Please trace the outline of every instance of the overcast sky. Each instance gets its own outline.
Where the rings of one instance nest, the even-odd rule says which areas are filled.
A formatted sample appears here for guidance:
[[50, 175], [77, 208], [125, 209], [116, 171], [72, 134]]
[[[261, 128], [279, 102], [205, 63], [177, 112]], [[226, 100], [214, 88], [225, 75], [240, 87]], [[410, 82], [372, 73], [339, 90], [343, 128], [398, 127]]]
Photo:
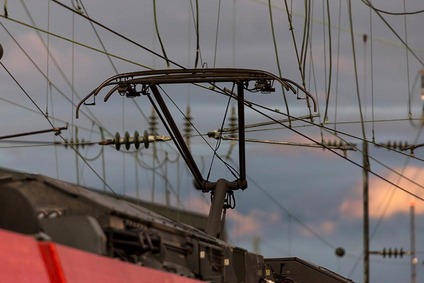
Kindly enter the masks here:
[[[248, 130], [247, 138], [302, 144], [334, 140], [352, 143], [357, 149], [347, 151], [247, 142], [247, 160], [248, 190], [235, 192], [236, 208], [227, 213], [230, 243], [252, 250], [253, 239], [260, 238], [260, 252], [267, 257], [295, 256], [323, 266], [359, 282], [363, 281], [362, 145], [364, 138], [369, 142], [370, 166], [370, 249], [399, 248], [410, 251], [410, 205], [414, 202], [416, 215], [417, 282], [424, 280], [424, 220], [423, 166], [424, 150], [416, 148], [412, 158], [410, 151], [394, 152], [371, 144], [400, 141], [418, 145], [423, 143], [421, 118], [423, 106], [419, 72], [424, 66], [424, 14], [398, 15], [376, 14], [361, 1], [352, 1], [352, 31], [347, 1], [326, 1], [310, 1], [310, 17], [306, 17], [304, 1], [287, 1], [291, 16], [292, 35], [284, 1], [271, 1], [272, 26], [268, 1], [199, 1], [198, 21], [199, 59], [196, 67], [196, 1], [157, 1], [156, 20], [152, 1], [61, 1], [66, 7], [81, 6], [84, 14], [113, 30], [116, 34], [88, 21], [54, 2], [34, 1], [9, 1], [7, 8], [9, 19], [1, 18], [0, 37], [4, 51], [0, 73], [1, 93], [1, 136], [52, 128], [45, 116], [57, 127], [70, 126], [62, 134], [62, 138], [97, 142], [102, 139], [101, 126], [104, 138], [112, 138], [115, 132], [142, 132], [150, 127], [146, 117], [151, 116], [151, 106], [146, 98], [126, 99], [114, 94], [107, 103], [103, 102], [104, 91], [98, 96], [95, 106], [83, 106], [80, 119], [75, 119], [75, 104], [106, 79], [118, 73], [167, 68], [163, 51], [171, 61], [186, 68], [205, 67], [262, 69], [303, 84], [296, 55], [306, 46], [305, 85], [319, 106], [314, 121], [295, 121], [291, 130], [279, 124]], [[76, 157], [75, 152], [63, 146], [21, 143], [16, 141], [63, 141], [52, 133], [14, 139], [0, 144], [0, 164], [20, 171], [43, 174], [92, 187], [103, 188], [101, 177], [117, 192], [166, 203], [166, 185], [170, 191], [170, 204], [207, 213], [210, 195], [203, 196], [192, 187], [192, 178], [172, 143], [157, 143], [158, 160], [153, 159], [154, 146], [137, 151], [116, 151], [113, 147], [87, 146], [77, 148], [86, 161]], [[201, 171], [206, 177], [211, 167], [210, 180], [233, 177], [218, 160], [212, 160], [213, 152], [199, 136], [228, 124], [227, 98], [204, 88], [183, 85], [163, 87], [176, 120], [183, 130], [183, 114], [189, 104], [197, 132], [192, 130], [191, 149]], [[397, 259], [371, 255], [371, 282], [408, 282], [410, 275], [410, 257]], [[267, 111], [276, 119], [284, 119], [287, 110], [279, 85], [273, 94], [246, 93], [246, 99], [275, 111]], [[416, 11], [424, 8], [420, 0], [373, 0], [373, 4], [380, 9], [392, 12]], [[301, 116], [310, 114], [304, 94], [286, 93], [290, 115]], [[265, 117], [247, 108], [247, 124], [268, 121]], [[231, 149], [231, 142], [222, 140], [218, 152], [225, 157]], [[237, 148], [233, 148], [226, 162], [237, 169]], [[336, 258], [334, 250], [342, 246], [346, 251], [344, 258]], [[304, 32], [309, 30], [309, 39], [304, 46]], [[167, 135], [164, 128], [158, 125], [160, 135]], [[213, 149], [217, 140], [207, 139]], [[363, 132], [360, 112], [365, 121]], [[304, 28], [304, 22], [311, 24], [309, 29]], [[173, 63], [169, 68], [180, 68]], [[328, 121], [323, 120], [327, 111]]]

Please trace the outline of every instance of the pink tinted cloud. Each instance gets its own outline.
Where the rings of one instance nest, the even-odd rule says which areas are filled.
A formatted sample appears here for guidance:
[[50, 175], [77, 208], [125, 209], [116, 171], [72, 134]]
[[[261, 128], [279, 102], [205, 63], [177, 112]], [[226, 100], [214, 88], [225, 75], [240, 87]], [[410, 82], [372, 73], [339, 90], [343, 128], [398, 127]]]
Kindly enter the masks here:
[[[43, 36], [44, 44], [40, 37], [34, 32], [18, 35], [15, 40], [21, 45], [24, 50], [31, 58], [40, 69], [46, 72], [47, 68], [47, 52], [46, 48], [47, 44], [47, 39]], [[11, 43], [4, 46], [4, 55], [3, 59], [9, 61], [9, 65], [13, 64], [13, 68], [15, 72], [19, 72], [21, 74], [33, 74], [34, 70], [30, 61], [20, 48], [16, 46], [16, 44], [11, 42]], [[51, 72], [55, 71], [56, 67], [54, 67], [52, 56], [65, 73], [72, 71], [70, 70], [72, 55], [72, 45], [61, 42], [61, 45], [55, 45], [52, 39], [48, 47], [51, 55], [49, 64], [49, 68], [51, 68]], [[78, 59], [77, 67], [82, 70], [85, 70], [93, 66], [92, 59], [84, 53], [80, 52], [80, 48], [74, 48], [74, 58]]]
[[[277, 225], [283, 225], [280, 214], [275, 212], [268, 212], [256, 209], [251, 210], [246, 214], [241, 213], [236, 209], [227, 211], [226, 217], [228, 233], [230, 235], [234, 235], [239, 238], [250, 238], [256, 236], [260, 236], [264, 234], [266, 230]], [[193, 210], [204, 214], [208, 214], [210, 205], [206, 199], [200, 197], [190, 198], [187, 204], [185, 204], [186, 209]]]
[[[319, 222], [311, 224], [308, 224], [311, 229], [316, 233], [322, 236], [326, 236], [333, 235], [335, 231], [336, 226], [335, 222], [334, 222], [330, 220], [324, 220], [323, 222]], [[315, 235], [309, 230], [305, 228], [301, 228], [303, 229], [300, 232], [303, 236], [308, 237], [315, 237]]]
[[230, 229], [229, 234], [239, 237], [249, 238], [257, 236], [263, 236], [270, 227], [282, 226], [283, 225], [281, 217], [279, 213], [262, 211], [263, 210], [253, 209], [248, 212], [248, 214], [242, 214], [236, 210], [228, 211], [227, 218], [230, 223]]
[[[424, 204], [410, 195], [396, 188], [387, 182], [376, 177], [372, 177], [369, 186], [369, 215], [376, 218], [380, 217], [384, 211], [385, 217], [390, 217], [396, 214], [405, 213], [409, 213], [411, 202], [415, 202], [415, 211], [419, 214], [424, 214]], [[351, 218], [361, 218], [363, 213], [362, 182], [359, 182], [355, 188], [354, 192], [343, 201], [339, 208], [340, 212], [346, 217]], [[400, 179], [396, 173], [392, 172], [383, 177], [389, 180], [412, 193], [423, 196], [423, 189], [405, 178]], [[404, 176], [418, 184], [424, 184], [424, 168], [415, 167], [411, 166], [406, 168], [403, 172]], [[401, 172], [401, 169], [397, 169], [396, 172]]]
[[[240, 236], [248, 236], [257, 235], [258, 231], [260, 231], [260, 215], [265, 213], [257, 211], [250, 211], [248, 215], [244, 215], [236, 210], [228, 210], [227, 213], [227, 221], [231, 223], [231, 227], [229, 233], [230, 235], [235, 233]], [[209, 212], [210, 205], [205, 199], [198, 197], [192, 198], [186, 206], [187, 209], [196, 211], [207, 215]]]
[[197, 196], [195, 197], [190, 197], [184, 204], [187, 210], [188, 209], [189, 210], [198, 212], [207, 215], [209, 212], [210, 204], [206, 199], [199, 197], [201, 196]]
[[228, 232], [230, 232], [230, 234], [236, 234], [240, 236], [248, 236], [257, 235], [260, 230], [261, 230], [260, 223], [255, 212], [256, 211], [250, 211], [248, 215], [246, 215], [242, 214], [237, 211], [232, 211], [228, 213], [228, 218], [232, 223], [233, 221], [232, 230]]
[[[271, 230], [275, 231], [277, 227], [281, 227], [276, 230], [282, 229], [288, 225], [284, 220], [284, 216], [280, 213], [274, 212], [269, 212], [257, 209], [250, 210], [246, 213], [242, 213], [235, 209], [233, 210], [228, 210], [226, 218], [227, 233], [232, 237], [239, 239], [251, 239], [252, 237], [263, 236]], [[190, 198], [187, 204], [185, 204], [186, 209], [192, 210], [208, 215], [210, 204], [206, 199], [200, 197]], [[312, 230], [318, 234], [326, 236], [334, 234], [336, 227], [335, 223], [329, 219], [322, 222], [315, 222], [311, 227]], [[301, 234], [307, 237], [315, 237], [308, 229], [301, 228]]]
[[[47, 53], [43, 45], [38, 36], [34, 33], [26, 33], [20, 35], [16, 37], [16, 41], [20, 44], [25, 51], [34, 61], [40, 68], [45, 69], [46, 63]], [[27, 66], [31, 64], [26, 56], [24, 55], [19, 47], [17, 47], [15, 43], [10, 42], [4, 46], [4, 54], [3, 59], [10, 64], [12, 64], [15, 71], [25, 75], [28, 72], [33, 72]]]

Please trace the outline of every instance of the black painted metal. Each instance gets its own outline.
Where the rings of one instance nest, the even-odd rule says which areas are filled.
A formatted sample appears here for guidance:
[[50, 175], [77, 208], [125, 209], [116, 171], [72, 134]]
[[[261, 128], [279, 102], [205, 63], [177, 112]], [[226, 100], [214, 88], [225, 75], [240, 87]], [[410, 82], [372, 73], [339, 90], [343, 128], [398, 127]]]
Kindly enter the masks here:
[[239, 132], [238, 130], [239, 139], [238, 143], [239, 147], [239, 156], [240, 176], [240, 180], [246, 180], [246, 171], [245, 148], [245, 125], [244, 102], [244, 89], [242, 83], [243, 82], [238, 82], [237, 85], [237, 92], [238, 98], [237, 96], [238, 104], [238, 126]]
[[[203, 184], [204, 182], [202, 175], [196, 164], [184, 139], [173, 118], [156, 85], [152, 84], [150, 88], [159, 107], [156, 111], [164, 124], [169, 126], [170, 135], [171, 133], [174, 138], [174, 142], [182, 155], [186, 163], [193, 175], [195, 179], [198, 184]], [[164, 115], [160, 115], [161, 112]]]
[[217, 237], [220, 232], [221, 228], [222, 215], [225, 199], [226, 194], [228, 189], [227, 184], [227, 180], [221, 179], [216, 182], [216, 185], [214, 191], [213, 199], [211, 205], [209, 215], [207, 221], [205, 232], [212, 236]]
[[[46, 186], [53, 186], [66, 194], [60, 196], [63, 203], [67, 203], [77, 213], [90, 211], [101, 223], [108, 237], [108, 246], [112, 255], [123, 254], [130, 260], [161, 270], [166, 270], [211, 282], [262, 282], [270, 280], [276, 282], [352, 282], [346, 279], [321, 268], [302, 261], [283, 258], [264, 260], [262, 256], [233, 247], [217, 238], [220, 234], [225, 210], [225, 198], [230, 191], [247, 188], [246, 173], [245, 136], [244, 90], [250, 81], [255, 81], [255, 91], [273, 92], [272, 82], [277, 81], [286, 89], [296, 93], [296, 89], [301, 91], [314, 102], [314, 110], [316, 110], [314, 98], [299, 85], [289, 80], [278, 77], [265, 71], [245, 69], [167, 69], [126, 73], [113, 76], [101, 84], [81, 101], [77, 107], [76, 118], [81, 107], [90, 97], [94, 99], [104, 87], [110, 86], [111, 90], [104, 97], [105, 102], [116, 91], [131, 97], [141, 94], [146, 95], [155, 109], [193, 175], [197, 189], [207, 192], [211, 192], [214, 196], [205, 229], [205, 233], [162, 218], [125, 201], [96, 195], [79, 187], [50, 180], [44, 182]], [[237, 85], [237, 94], [222, 92], [237, 100], [238, 110], [239, 179], [232, 181], [223, 179], [213, 182], [204, 179], [158, 88], [162, 84], [209, 83], [214, 86], [214, 82], [231, 82]], [[142, 85], [142, 91], [136, 93], [136, 85]], [[144, 244], [152, 242], [153, 238], [155, 245], [151, 246]], [[153, 96], [147, 92], [148, 88], [152, 91]], [[329, 277], [333, 281], [324, 281]], [[287, 103], [287, 113], [290, 117]], [[140, 241], [145, 238], [149, 241]], [[290, 274], [296, 277], [285, 276]], [[32, 197], [38, 196], [31, 193]]]
[[[141, 94], [147, 95], [149, 99], [172, 138], [176, 146], [194, 177], [196, 188], [206, 192], [212, 191], [215, 195], [210, 211], [207, 232], [214, 237], [220, 234], [220, 228], [223, 221], [222, 214], [224, 209], [225, 196], [228, 190], [247, 189], [246, 170], [245, 139], [245, 117], [244, 108], [245, 104], [244, 91], [250, 81], [255, 81], [255, 91], [268, 92], [274, 91], [273, 82], [277, 81], [286, 89], [296, 93], [296, 89], [303, 91], [316, 105], [312, 96], [300, 86], [289, 80], [275, 76], [271, 73], [259, 70], [218, 68], [216, 69], [172, 69], [143, 71], [119, 74], [108, 79], [101, 84], [81, 101], [77, 106], [76, 115], [77, 119], [80, 107], [91, 97], [95, 98], [104, 87], [113, 86], [105, 96], [105, 103], [113, 93], [118, 92], [132, 98]], [[239, 166], [239, 178], [234, 181], [220, 180], [214, 183], [204, 179], [186, 143], [158, 89], [159, 84], [209, 83], [215, 86], [215, 82], [231, 82], [237, 85], [237, 95], [223, 91], [224, 94], [230, 96], [238, 101], [238, 124]], [[135, 91], [137, 85], [141, 85], [142, 89], [139, 93]], [[152, 91], [153, 97], [147, 92], [148, 88]], [[286, 103], [287, 114], [289, 115], [289, 109]]]

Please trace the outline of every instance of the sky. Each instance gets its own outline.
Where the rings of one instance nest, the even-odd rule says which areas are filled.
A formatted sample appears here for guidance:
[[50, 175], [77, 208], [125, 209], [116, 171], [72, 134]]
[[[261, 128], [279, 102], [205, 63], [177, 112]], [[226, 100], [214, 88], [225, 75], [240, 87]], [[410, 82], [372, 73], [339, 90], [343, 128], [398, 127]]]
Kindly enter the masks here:
[[[317, 111], [308, 108], [304, 94], [286, 93], [287, 107], [280, 86], [276, 84], [275, 94], [246, 93], [246, 99], [265, 108], [246, 108], [246, 125], [287, 117], [287, 108], [294, 117], [314, 114], [314, 120], [293, 121], [290, 128], [287, 123], [250, 128], [246, 132], [247, 190], [235, 192], [236, 208], [227, 212], [229, 243], [251, 250], [255, 240], [260, 253], [267, 257], [295, 256], [325, 267], [357, 282], [363, 282], [363, 142], [368, 141], [370, 169], [369, 184], [370, 251], [380, 251], [384, 248], [410, 250], [410, 209], [414, 205], [417, 266], [417, 283], [424, 279], [423, 163], [424, 151], [418, 146], [413, 152], [387, 149], [376, 145], [397, 142], [419, 145], [423, 143], [421, 118], [423, 113], [420, 73], [424, 59], [424, 13], [404, 15], [378, 14], [360, 1], [307, 1], [308, 13], [302, 1], [273, 1], [246, 0], [222, 1], [199, 1], [196, 14], [196, 1], [156, 1], [156, 7], [149, 1], [61, 1], [65, 6], [77, 8], [101, 25], [92, 24], [86, 19], [53, 1], [9, 1], [7, 5], [8, 18], [0, 17], [0, 43], [4, 50], [0, 66], [1, 100], [0, 166], [21, 171], [46, 175], [90, 187], [108, 190], [186, 209], [208, 213], [211, 197], [193, 189], [191, 175], [172, 142], [151, 144], [148, 149], [117, 150], [112, 146], [99, 146], [96, 142], [119, 134], [149, 131], [152, 108], [146, 97], [127, 99], [115, 94], [106, 102], [102, 102], [107, 90], [100, 93], [94, 106], [83, 106], [77, 120], [75, 105], [102, 82], [118, 73], [169, 68], [247, 68], [267, 71], [305, 86], [317, 103]], [[237, 147], [227, 140], [219, 141], [205, 137], [207, 133], [228, 125], [233, 101], [209, 88], [190, 85], [170, 85], [161, 89], [179, 127], [184, 130], [184, 114], [189, 106], [196, 130], [192, 129], [190, 147], [201, 172], [211, 180], [234, 178], [221, 161], [213, 158], [213, 149], [219, 145], [217, 152], [231, 167], [238, 168]], [[370, 255], [370, 282], [409, 282], [411, 270], [410, 257], [392, 258]], [[397, 13], [418, 11], [424, 8], [420, 0], [373, 0], [378, 9]], [[5, 140], [1, 136], [51, 129], [51, 123], [56, 127], [69, 127], [58, 136], [51, 132]], [[345, 151], [301, 146], [332, 141], [350, 143], [352, 148]], [[69, 147], [51, 144], [62, 140], [94, 142], [77, 148], [79, 156]], [[304, 54], [304, 83], [298, 65], [298, 54]], [[289, 143], [293, 145], [248, 142], [248, 139]], [[346, 256], [339, 258], [334, 254], [337, 247], [345, 248]], [[158, 123], [158, 135], [168, 135], [165, 128]], [[164, 54], [175, 64], [167, 66]]]

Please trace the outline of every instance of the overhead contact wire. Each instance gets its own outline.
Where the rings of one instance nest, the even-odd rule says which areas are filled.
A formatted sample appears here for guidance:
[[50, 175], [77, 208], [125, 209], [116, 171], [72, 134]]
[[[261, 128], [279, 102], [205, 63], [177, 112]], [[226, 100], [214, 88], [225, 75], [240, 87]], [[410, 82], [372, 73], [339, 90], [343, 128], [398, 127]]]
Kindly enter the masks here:
[[375, 118], [374, 89], [374, 50], [373, 41], [374, 43], [373, 36], [373, 24], [372, 9], [370, 9], [370, 61], [371, 91], [371, 98], [372, 118], [372, 141], [375, 142]]
[[217, 24], [216, 22], [216, 26], [215, 41], [214, 53], [213, 66], [214, 69], [216, 67], [216, 63], [217, 51], [218, 43], [219, 27], [220, 23], [221, 5], [221, 0], [219, 0], [218, 3]]
[[363, 0], [364, 4], [366, 1], [373, 10], [385, 24], [399, 40], [403, 45], [404, 47], [408, 49], [410, 53], [414, 56], [421, 65], [424, 66], [424, 62], [423, 61], [412, 49], [405, 41], [394, 29], [381, 14], [380, 11], [376, 10], [369, 0]]
[[[339, 27], [337, 37], [337, 52], [336, 69], [335, 98], [335, 104], [334, 123], [334, 129], [336, 133], [337, 126], [338, 110], [338, 101], [339, 81], [339, 77], [340, 57], [340, 47], [341, 31]], [[341, 8], [341, 0], [339, 0], [338, 21], [338, 25], [340, 28], [341, 20], [341, 13], [342, 9]]]
[[331, 24], [330, 7], [329, 0], [327, 0], [327, 13], [328, 27], [329, 53], [329, 61], [328, 80], [327, 91], [326, 104], [324, 116], [324, 123], [328, 121], [328, 111], [330, 96], [331, 91], [332, 75], [332, 45], [331, 28]]
[[[334, 150], [313, 139], [298, 131], [293, 128], [283, 124], [284, 123], [279, 123], [279, 124], [288, 129], [310, 141], [319, 145], [321, 145], [326, 149], [342, 158], [359, 167], [364, 169], [364, 166], [346, 157]], [[379, 174], [375, 172], [368, 168], [368, 172], [377, 177], [397, 188], [414, 197], [424, 202], [424, 198], [418, 195], [413, 193], [402, 187], [385, 178]], [[249, 108], [261, 114], [269, 119], [273, 120], [277, 122], [275, 119], [268, 115], [251, 106], [249, 106]], [[412, 180], [409, 179], [410, 183], [411, 182], [424, 189], [424, 186], [421, 185]], [[403, 178], [408, 179], [404, 176], [402, 176]]]
[[[95, 24], [104, 29], [121, 38], [135, 45], [152, 54], [165, 60], [168, 60], [165, 57], [156, 52], [125, 36], [118, 32], [113, 30], [110, 28], [91, 18], [80, 13], [76, 13], [73, 9], [62, 3], [57, 0], [50, 0], [62, 7], [84, 18], [89, 21], [91, 21]], [[181, 65], [173, 61], [168, 59], [169, 61], [171, 63], [179, 67], [184, 69], [185, 68]], [[146, 67], [144, 67], [148, 69], [150, 68]]]
[[[73, 90], [73, 86], [59, 65], [54, 56], [50, 53], [49, 49], [44, 41], [41, 36], [40, 31], [36, 26], [35, 22], [30, 13], [25, 3], [21, 0], [21, 4], [22, 4], [33, 26], [28, 26], [36, 30], [39, 37], [44, 46], [48, 52], [48, 62], [51, 58], [52, 61], [58, 69], [60, 74], [65, 80], [69, 87]], [[47, 84], [50, 90], [52, 86], [67, 100], [73, 105], [71, 100], [50, 80], [48, 75], [44, 73], [41, 69], [23, 48], [5, 26], [0, 21], [0, 24], [25, 55], [36, 68], [43, 76], [47, 80]], [[93, 115], [89, 109], [86, 111], [93, 117], [89, 117], [86, 113], [82, 113], [88, 118], [94, 120], [97, 124], [101, 125], [100, 121], [97, 120], [94, 114]], [[53, 35], [49, 32], [43, 31], [49, 35]]]
[[51, 122], [49, 118], [37, 104], [23, 87], [17, 80], [13, 75], [1, 61], [0, 60], [0, 64], [9, 75], [12, 79], [17, 85], [25, 95], [32, 103], [45, 118], [48, 122], [53, 129], [54, 127], [54, 126], [52, 122]]
[[[215, 157], [218, 155], [217, 152], [221, 144], [221, 141], [223, 141], [219, 138], [216, 143], [214, 150], [214, 152], [209, 169], [207, 176], [207, 180], [209, 180], [209, 178], [212, 168]], [[224, 128], [225, 122], [229, 109], [232, 96], [229, 96], [223, 118], [221, 124], [220, 130], [221, 134]], [[234, 83], [233, 85], [233, 89], [230, 91], [233, 92], [234, 88]]]
[[[274, 28], [273, 18], [272, 13], [272, 7], [271, 0], [268, 0], [268, 4], [270, 21], [271, 28], [273, 41], [275, 54], [276, 58], [277, 68], [278, 68], [279, 76], [282, 77], [282, 73], [279, 59], [278, 50], [277, 46], [275, 33]], [[283, 99], [286, 106], [287, 113], [289, 113], [288, 104], [284, 87], [282, 87]], [[291, 124], [291, 121], [288, 122]]]
[[404, 15], [402, 16], [421, 14], [419, 13], [424, 13], [424, 9], [408, 12], [404, 8], [404, 12], [393, 12], [380, 9], [376, 8], [375, 6], [371, 4], [371, 1], [367, 0], [361, 0], [364, 4], [376, 11], [382, 13], [390, 15]]
[[197, 68], [199, 61], [199, 60], [202, 61], [201, 56], [200, 44], [199, 19], [199, 5], [198, 0], [195, 1], [195, 8], [194, 10], [192, 0], [188, 0], [190, 1], [190, 7], [192, 12], [192, 16], [195, 27], [196, 41], [196, 52], [195, 59], [194, 68]]
[[167, 65], [167, 67], [170, 67], [170, 62], [166, 53], [164, 45], [160, 34], [159, 29], [157, 15], [156, 0], [153, 0], [153, 10], [154, 20], [156, 35], [158, 39], [159, 43], [161, 47], [162, 53]]
[[[31, 97], [22, 86], [9, 71], [1, 61], [0, 60], [0, 64], [15, 82], [22, 91], [38, 110], [39, 112], [43, 114], [43, 115], [51, 126], [54, 128], [53, 124], [48, 117], [44, 114], [42, 110]], [[101, 180], [104, 181], [102, 178], [94, 169], [84, 158], [74, 147], [70, 147], [75, 151], [75, 153], [81, 157], [81, 158], [95, 175]], [[120, 198], [119, 197], [113, 189], [106, 183], [105, 184], [110, 190], [114, 195], [116, 198]], [[67, 141], [66, 140], [60, 133], [59, 135], [63, 141]]]
[[[302, 86], [306, 89], [305, 75], [304, 68], [304, 63], [302, 63], [303, 55], [302, 56], [303, 49], [305, 45], [305, 40], [306, 42], [306, 47], [309, 36], [309, 29], [305, 28], [309, 25], [305, 24], [309, 21], [305, 18], [305, 21], [303, 33], [302, 49], [300, 55], [298, 48], [296, 38], [294, 31], [293, 23], [292, 18], [292, 11], [290, 11], [287, 1], [288, 0], [285, 0], [286, 13], [288, 18], [289, 25], [289, 29], [291, 34], [296, 56], [297, 61], [302, 83]], [[312, 117], [312, 114], [310, 102], [308, 96], [306, 99], [308, 110], [309, 108], [309, 113]], [[279, 74], [281, 78], [282, 77], [281, 70]], [[275, 41], [274, 31], [273, 33], [274, 41]], [[307, 10], [307, 5], [306, 3], [305, 10]], [[307, 11], [305, 11], [305, 14], [307, 14]], [[273, 29], [273, 24], [272, 27]], [[284, 94], [284, 89], [283, 92]]]
[[224, 161], [222, 157], [217, 154], [214, 149], [211, 145], [200, 132], [197, 128], [187, 117], [184, 113], [172, 99], [167, 93], [166, 91], [165, 91], [161, 88], [164, 93], [167, 97], [180, 113], [184, 118], [185, 120], [189, 122], [192, 128], [198, 133], [199, 137], [201, 137], [207, 146], [213, 151], [216, 156], [228, 169], [232, 175], [236, 178], [237, 178], [236, 170], [232, 167], [226, 162]]
[[[7, 30], [5, 26], [0, 21], [0, 24], [5, 30], [15, 43], [38, 71], [46, 80], [47, 76], [35, 62], [23, 48], [16, 40], [11, 33]], [[53, 88], [61, 94], [68, 102], [72, 103], [71, 99], [68, 98], [53, 82], [49, 81], [51, 87]], [[94, 115], [90, 113], [94, 118], [92, 118], [83, 111], [81, 113], [89, 119], [93, 120], [95, 123], [100, 124], [100, 122], [99, 121], [95, 119]], [[25, 107], [21, 105], [14, 103], [3, 98], [0, 98], [1, 100], [6, 101], [9, 103], [16, 105], [28, 110], [32, 110]], [[57, 120], [63, 123], [66, 123], [66, 121], [61, 120], [57, 118], [51, 117], [53, 120]], [[40, 113], [44, 116], [46, 115], [42, 113]]]
[[355, 81], [357, 100], [358, 100], [359, 112], [361, 123], [361, 127], [362, 133], [364, 140], [366, 140], [366, 136], [365, 127], [363, 121], [364, 121], [362, 109], [362, 105], [359, 90], [359, 85], [357, 67], [356, 53], [355, 48], [355, 44], [353, 32], [353, 20], [352, 13], [351, 0], [348, 0], [348, 6], [349, 20], [351, 31], [351, 38], [353, 61], [354, 67]]
[[[408, 49], [405, 49], [406, 63], [406, 69], [407, 67], [406, 73], [407, 77], [408, 97], [408, 104], [409, 114], [408, 112], [409, 117], [412, 117], [412, 113], [410, 112], [411, 106], [411, 97], [410, 78], [409, 57], [409, 53]], [[407, 19], [406, 13], [403, 18], [404, 18], [404, 26], [405, 38], [405, 42], [408, 46], [408, 28], [406, 19]], [[405, 0], [403, 0], [403, 6], [405, 13], [406, 11], [406, 4]]]
[[[300, 59], [302, 63], [301, 67], [302, 69], [302, 76], [305, 81], [306, 75], [306, 65], [308, 50], [309, 40], [310, 36], [311, 20], [310, 22], [311, 16], [311, 9], [310, 5], [311, 5], [310, 1], [304, 1], [305, 3], [305, 12], [304, 27], [302, 44], [301, 53], [301, 57]], [[304, 87], [306, 88], [306, 83], [304, 83]]]
[[[107, 50], [105, 45], [98, 32], [93, 23], [94, 22], [89, 21], [90, 25], [91, 25], [94, 32], [98, 40], [102, 47], [102, 48], [105, 52], [105, 54], [107, 57], [115, 72], [116, 73], [118, 74], [118, 71], [115, 65], [112, 60], [110, 55]], [[80, 1], [80, 3], [84, 13], [89, 17], [88, 11], [87, 10], [84, 5], [82, 1]]]
[[[48, 99], [50, 87], [49, 86], [49, 75], [50, 55], [50, 37], [51, 36], [47, 35], [47, 45], [46, 50], [47, 54], [46, 61], [46, 73], [47, 77], [46, 82], [46, 107], [45, 114], [48, 118]], [[48, 2], [47, 24], [47, 31], [50, 31], [50, 2]]]
[[[266, 114], [262, 112], [255, 108], [256, 107], [264, 109], [270, 111], [271, 109], [249, 101], [246, 101], [245, 105], [256, 112], [282, 126], [287, 129], [288, 129], [305, 138], [317, 144], [322, 146], [326, 149], [345, 159], [361, 168], [365, 168], [363, 166], [356, 162], [347, 158], [339, 153], [332, 149], [327, 147], [321, 143], [316, 141], [309, 137], [296, 130], [292, 127], [286, 125]], [[378, 174], [369, 170], [370, 173], [379, 178], [385, 181], [399, 189], [419, 199], [424, 201], [424, 198], [412, 193], [405, 189], [397, 185]], [[407, 177], [403, 176], [398, 172], [394, 170], [380, 162], [376, 159], [371, 157], [372, 161], [373, 160], [394, 173], [401, 176], [406, 180], [423, 189], [424, 189], [424, 186]], [[338, 133], [357, 139], [361, 140], [365, 142], [371, 142], [362, 138], [354, 136], [350, 134], [338, 131]], [[320, 126], [319, 125], [309, 121], [306, 119], [299, 119], [302, 121], [316, 126]], [[322, 126], [322, 128], [326, 130], [330, 133], [335, 130]], [[416, 160], [424, 161], [424, 160], [414, 157]], [[285, 113], [281, 115], [286, 115]], [[405, 153], [397, 152], [403, 154]]]

